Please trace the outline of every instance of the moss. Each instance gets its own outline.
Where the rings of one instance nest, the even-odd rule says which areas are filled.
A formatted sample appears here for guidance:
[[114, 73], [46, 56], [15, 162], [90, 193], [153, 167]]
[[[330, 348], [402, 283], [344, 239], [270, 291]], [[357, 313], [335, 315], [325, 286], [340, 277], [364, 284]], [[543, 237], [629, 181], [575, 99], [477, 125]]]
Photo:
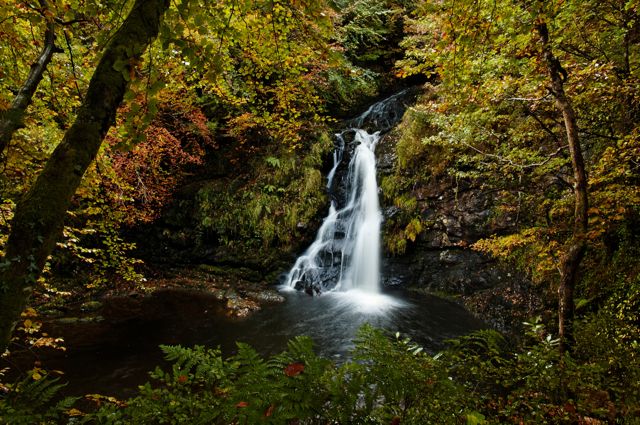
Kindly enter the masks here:
[[294, 154], [283, 147], [265, 146], [253, 154], [248, 165], [229, 176], [209, 183], [200, 190], [197, 196], [196, 207], [200, 233], [214, 237], [232, 255], [245, 256], [253, 252], [260, 256], [268, 256], [270, 252], [293, 250], [304, 239], [307, 225], [315, 220], [327, 201], [321, 168], [324, 157], [332, 146], [331, 140], [326, 133], [319, 133], [302, 149]]

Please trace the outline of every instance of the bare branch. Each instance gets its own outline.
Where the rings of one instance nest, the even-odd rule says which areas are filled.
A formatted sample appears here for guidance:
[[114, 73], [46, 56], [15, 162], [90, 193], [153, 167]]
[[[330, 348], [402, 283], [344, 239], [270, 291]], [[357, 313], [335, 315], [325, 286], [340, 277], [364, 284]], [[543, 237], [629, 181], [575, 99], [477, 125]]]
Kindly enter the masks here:
[[554, 100], [550, 98], [552, 94], [546, 94], [545, 96], [537, 98], [516, 97], [511, 97], [506, 99], [506, 100], [511, 101], [515, 101], [534, 102], [547, 101], [552, 101]]
[[548, 163], [552, 159], [560, 154], [564, 149], [568, 148], [568, 145], [562, 146], [552, 153], [543, 161], [537, 163], [521, 164], [514, 161], [508, 158], [498, 155], [485, 152], [470, 144], [465, 142], [460, 142], [465, 146], [484, 156], [496, 159], [501, 162], [506, 163], [514, 167], [521, 169], [525, 169], [539, 167], [544, 165]]

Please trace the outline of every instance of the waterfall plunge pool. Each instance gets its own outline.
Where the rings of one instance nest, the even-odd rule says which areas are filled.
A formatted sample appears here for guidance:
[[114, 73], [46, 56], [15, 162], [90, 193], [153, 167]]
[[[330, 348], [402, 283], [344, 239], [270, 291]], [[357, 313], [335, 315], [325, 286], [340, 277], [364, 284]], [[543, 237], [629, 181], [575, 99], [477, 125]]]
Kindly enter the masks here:
[[299, 291], [284, 291], [285, 302], [266, 306], [261, 310], [246, 318], [231, 318], [224, 315], [218, 301], [203, 291], [164, 291], [145, 298], [137, 315], [124, 317], [112, 316], [99, 323], [76, 323], [58, 327], [57, 332], [66, 339], [67, 351], [63, 353], [57, 352], [42, 357], [41, 361], [47, 368], [64, 370], [63, 380], [69, 382], [63, 394], [78, 396], [95, 393], [125, 398], [136, 394], [136, 387], [150, 380], [148, 373], [157, 366], [166, 367], [159, 344], [190, 346], [198, 344], [213, 347], [220, 346], [225, 356], [234, 354], [236, 341], [248, 343], [264, 356], [275, 354], [285, 349], [288, 341], [297, 335], [307, 335], [313, 339], [316, 352], [339, 363], [347, 359], [358, 330], [365, 323], [408, 337], [425, 348], [427, 352], [434, 353], [444, 348], [446, 340], [483, 328], [483, 324], [455, 302], [398, 288], [385, 290], [380, 294], [363, 294], [359, 291], [329, 292], [313, 297]]

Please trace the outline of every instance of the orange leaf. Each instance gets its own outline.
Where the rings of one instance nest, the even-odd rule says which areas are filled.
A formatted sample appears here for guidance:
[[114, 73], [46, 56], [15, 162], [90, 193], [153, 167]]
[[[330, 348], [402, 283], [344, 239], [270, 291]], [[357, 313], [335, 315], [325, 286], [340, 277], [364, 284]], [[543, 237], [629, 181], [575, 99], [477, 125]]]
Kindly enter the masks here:
[[285, 375], [291, 377], [296, 376], [300, 374], [304, 371], [305, 366], [301, 363], [292, 363], [285, 367], [284, 371]]
[[244, 408], [249, 406], [249, 403], [245, 401], [242, 401], [236, 404], [237, 409], [238, 408]]

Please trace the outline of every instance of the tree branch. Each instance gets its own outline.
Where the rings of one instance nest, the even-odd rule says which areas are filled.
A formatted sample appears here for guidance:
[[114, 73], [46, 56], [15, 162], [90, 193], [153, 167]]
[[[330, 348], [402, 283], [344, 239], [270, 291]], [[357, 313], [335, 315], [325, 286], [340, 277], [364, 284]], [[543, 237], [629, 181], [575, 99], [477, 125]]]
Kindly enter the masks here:
[[[34, 94], [54, 53], [61, 52], [55, 45], [55, 25], [52, 19], [48, 19], [45, 34], [45, 40], [43, 48], [36, 61], [32, 64], [26, 80], [16, 95], [9, 109], [3, 112], [0, 118], [0, 158], [4, 153], [16, 130], [22, 127], [22, 120], [27, 107], [31, 102]], [[41, 4], [43, 8], [47, 7], [46, 0], [41, 0]]]
[[17, 203], [11, 233], [5, 247], [4, 263], [0, 269], [0, 352], [4, 351], [10, 340], [12, 331], [33, 290], [33, 286], [40, 274], [63, 228], [65, 214], [85, 172], [95, 158], [105, 136], [115, 121], [117, 110], [130, 83], [130, 68], [142, 55], [149, 45], [157, 36], [162, 18], [169, 5], [169, 0], [136, 0], [129, 14], [107, 46], [96, 68], [74, 123], [67, 131], [28, 193]]
[[522, 164], [515, 162], [512, 160], [498, 155], [485, 152], [472, 145], [465, 142], [460, 142], [465, 146], [484, 156], [497, 159], [501, 162], [506, 163], [521, 170], [538, 167], [546, 164], [568, 147], [568, 145], [563, 146], [558, 148], [557, 150], [550, 154], [548, 156], [545, 160], [537, 163]]

